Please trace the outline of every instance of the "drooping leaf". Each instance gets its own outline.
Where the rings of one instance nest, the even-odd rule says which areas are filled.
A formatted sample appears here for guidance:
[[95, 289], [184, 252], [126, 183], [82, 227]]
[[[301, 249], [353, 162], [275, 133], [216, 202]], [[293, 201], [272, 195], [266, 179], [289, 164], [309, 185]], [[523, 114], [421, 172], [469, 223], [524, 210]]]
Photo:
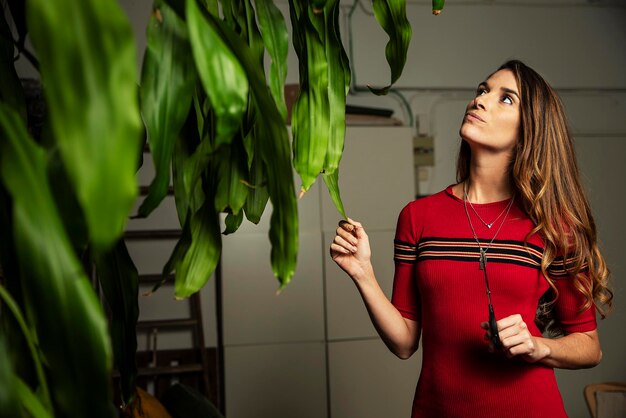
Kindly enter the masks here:
[[263, 72], [256, 64], [254, 55], [246, 43], [219, 20], [210, 15], [205, 14], [206, 20], [220, 35], [228, 44], [243, 67], [250, 82], [250, 87], [255, 106], [259, 113], [257, 118], [261, 156], [267, 170], [269, 196], [272, 202], [273, 210], [270, 222], [270, 241], [272, 245], [271, 258], [273, 271], [283, 287], [288, 283], [295, 270], [298, 242], [298, 228], [297, 207], [293, 184], [292, 171], [290, 161], [290, 149], [286, 127], [266, 84]]
[[338, 211], [345, 220], [347, 217], [343, 203], [341, 199], [340, 191], [338, 181], [339, 171], [338, 169], [328, 174], [323, 174], [323, 179], [328, 189], [331, 198], [334, 204]]
[[446, 0], [432, 0], [432, 13], [435, 15], [439, 15], [442, 11], [444, 7], [445, 1]]
[[187, 0], [186, 6], [187, 20], [194, 59], [203, 86], [211, 102], [216, 122], [215, 132], [216, 130], [215, 140], [216, 146], [229, 142], [239, 128], [248, 101], [248, 83], [245, 72], [229, 47], [211, 24], [207, 22], [206, 16], [213, 16], [209, 13], [203, 13], [196, 0]]
[[264, 64], [265, 44], [261, 33], [256, 21], [256, 16], [251, 0], [240, 0], [243, 11], [242, 14], [245, 18], [244, 25], [242, 32], [242, 38], [245, 39], [251, 51], [253, 57], [256, 57], [259, 67], [264, 70]]
[[233, 214], [238, 214], [244, 205], [249, 189], [244, 182], [245, 182], [248, 176], [247, 163], [247, 158], [240, 135], [237, 135], [229, 146], [223, 146], [217, 151], [213, 160], [217, 168], [216, 174], [217, 180], [217, 188], [215, 194], [215, 207], [217, 212], [223, 212], [229, 209]]
[[32, 418], [52, 418], [51, 406], [45, 379], [39, 355], [33, 343], [34, 338], [30, 337], [30, 331], [26, 325], [22, 315], [6, 290], [0, 284], [0, 300], [11, 310], [5, 314], [15, 316], [28, 337], [31, 359], [37, 364], [41, 385], [38, 390], [38, 395], [35, 395], [31, 389], [17, 373], [13, 366], [4, 335], [0, 333], [0, 369], [0, 386], [4, 389], [0, 390], [0, 417], [17, 417], [24, 416], [20, 409], [27, 412]]
[[289, 37], [284, 17], [280, 11], [271, 0], [255, 0], [256, 14], [259, 22], [260, 30], [265, 46], [271, 59], [269, 71], [269, 82], [270, 88], [278, 109], [282, 117], [286, 120], [287, 112], [284, 94], [284, 88], [287, 72], [287, 61]]
[[236, 214], [230, 213], [226, 216], [225, 221], [225, 225], [226, 227], [223, 233], [225, 235], [231, 234], [237, 231], [243, 220], [243, 211], [240, 211]]
[[333, 0], [311, 0], [311, 1], [313, 8], [314, 13], [319, 13], [319, 14], [323, 13], [323, 10], [327, 3]]
[[302, 181], [302, 193], [309, 189], [323, 169], [328, 145], [330, 123], [328, 89], [329, 82], [328, 73], [328, 62], [326, 57], [324, 19], [324, 13], [315, 14], [307, 1], [299, 0], [290, 0], [290, 12], [292, 24], [294, 44], [299, 60], [300, 91], [292, 109], [293, 164]]
[[70, 242], [64, 230], [48, 184], [45, 152], [29, 138], [22, 120], [15, 112], [4, 104], [0, 104], [0, 136], [4, 139], [0, 143], [1, 151], [0, 172], [2, 180], [13, 201], [13, 234], [27, 309], [26, 313], [28, 320], [35, 328], [42, 354], [46, 360], [51, 395], [57, 416], [83, 416], [110, 418], [114, 416], [110, 387], [111, 361], [110, 343], [107, 332], [107, 322], [96, 295], [72, 249]]
[[174, 248], [169, 258], [162, 269], [161, 277], [161, 281], [153, 287], [152, 292], [156, 291], [160, 286], [166, 282], [167, 278], [175, 269], [177, 264], [181, 262], [190, 247], [192, 238], [191, 235], [190, 221], [191, 215], [190, 213], [185, 216], [185, 223], [182, 227], [181, 235]]
[[246, 139], [246, 141], [250, 141], [254, 151], [253, 158], [251, 161], [249, 171], [249, 187], [250, 187], [244, 207], [244, 211], [247, 219], [255, 224], [259, 222], [267, 204], [269, 197], [267, 186], [267, 169], [262, 158], [261, 143], [259, 142], [266, 138], [259, 131], [259, 126], [257, 125]]
[[105, 248], [113, 244], [122, 233], [130, 210], [137, 195], [136, 172], [136, 151], [139, 147], [141, 128], [138, 106], [136, 56], [133, 33], [127, 18], [116, 0], [29, 0], [27, 4], [27, 21], [32, 41], [38, 53], [54, 137], [58, 144], [66, 168], [84, 212], [93, 245], [97, 248]]
[[62, 161], [58, 148], [54, 148], [48, 151], [48, 176], [50, 180], [49, 184], [60, 216], [67, 234], [77, 255], [82, 254], [86, 249], [89, 240], [87, 227], [83, 213]]
[[375, 17], [383, 29], [390, 37], [385, 49], [385, 55], [391, 71], [391, 81], [389, 85], [381, 88], [375, 88], [369, 87], [374, 94], [381, 95], [387, 94], [392, 85], [397, 81], [401, 74], [406, 62], [407, 54], [412, 32], [410, 24], [406, 16], [406, 0], [373, 0], [373, 9]]
[[[197, 211], [204, 201], [204, 195], [200, 178], [203, 168], [200, 164], [208, 161], [208, 157], [201, 162], [197, 155], [202, 150], [199, 150], [201, 142], [200, 137], [200, 131], [203, 125], [208, 125], [202, 119], [202, 115], [197, 115], [201, 112], [192, 110], [189, 113], [186, 121], [175, 144], [172, 159], [172, 166], [173, 180], [175, 195], [175, 201], [180, 224], [183, 227], [186, 223], [186, 218], [189, 212], [193, 212]], [[204, 142], [209, 141], [205, 137]]]
[[210, 199], [206, 199], [205, 202], [199, 210], [187, 219], [190, 224], [191, 242], [182, 260], [176, 264], [176, 272], [175, 293], [177, 298], [186, 298], [200, 290], [210, 278], [218, 264], [221, 252], [221, 237], [219, 223], [219, 218]]
[[137, 366], [136, 357], [137, 345], [136, 326], [139, 315], [138, 296], [138, 272], [129, 254], [124, 240], [120, 239], [113, 248], [105, 253], [95, 254], [95, 261], [98, 279], [111, 312], [111, 337], [113, 348], [115, 364], [120, 374], [120, 379], [122, 399], [125, 404], [129, 404], [134, 393], [135, 383], [137, 375]]
[[330, 125], [328, 134], [329, 140], [323, 170], [323, 178], [333, 201], [340, 214], [345, 218], [347, 217], [340, 195], [338, 184], [338, 168], [343, 152], [345, 136], [345, 118], [346, 96], [349, 89], [351, 76], [348, 59], [342, 44], [339, 29], [339, 14], [340, 4], [339, 0], [328, 0], [324, 11], [326, 34], [326, 52], [328, 63], [328, 74], [329, 84], [328, 88]]
[[166, 195], [169, 187], [171, 157], [178, 134], [188, 115], [197, 78], [186, 25], [162, 0], [156, 0], [148, 26], [147, 44], [142, 68], [141, 93], [141, 110], [147, 128], [150, 147], [156, 175], [152, 181], [147, 196], [138, 210], [138, 215], [142, 217], [148, 216], [160, 203]]
[[22, 381], [19, 377], [15, 376], [12, 385], [15, 389], [20, 404], [30, 417], [35, 418], [54, 418], [53, 414], [49, 412], [35, 393], [30, 389], [26, 383]]

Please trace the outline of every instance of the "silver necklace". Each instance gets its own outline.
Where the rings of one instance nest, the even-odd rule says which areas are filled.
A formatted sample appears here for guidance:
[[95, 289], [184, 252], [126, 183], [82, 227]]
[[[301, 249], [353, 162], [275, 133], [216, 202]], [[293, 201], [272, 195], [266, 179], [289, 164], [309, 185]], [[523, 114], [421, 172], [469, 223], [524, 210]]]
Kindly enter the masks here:
[[476, 210], [472, 203], [468, 199], [468, 202], [471, 208], [481, 222], [490, 230], [494, 223], [504, 214], [508, 207], [504, 207], [497, 217], [491, 222], [489, 223], [485, 222], [483, 219]]
[[464, 182], [463, 188], [464, 194], [464, 205], [465, 211], [474, 239], [478, 245], [479, 253], [479, 266], [480, 270], [486, 270], [487, 258], [486, 254], [489, 249], [500, 231], [505, 222], [507, 218], [515, 198], [515, 194], [512, 196], [510, 201], [505, 209], [506, 209], [504, 217], [501, 223], [492, 238], [487, 245], [483, 249], [476, 234], [475, 229], [472, 223], [467, 206], [468, 201], [467, 194], [467, 182]]

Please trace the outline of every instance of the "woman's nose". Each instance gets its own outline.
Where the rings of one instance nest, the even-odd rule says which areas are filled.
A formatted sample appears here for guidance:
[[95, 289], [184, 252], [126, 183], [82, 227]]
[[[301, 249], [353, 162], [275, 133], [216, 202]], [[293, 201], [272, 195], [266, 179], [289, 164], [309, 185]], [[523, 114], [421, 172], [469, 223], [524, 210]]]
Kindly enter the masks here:
[[485, 101], [486, 101], [484, 96], [483, 95], [479, 95], [474, 98], [474, 107], [476, 108], [485, 109], [485, 104], [484, 106]]

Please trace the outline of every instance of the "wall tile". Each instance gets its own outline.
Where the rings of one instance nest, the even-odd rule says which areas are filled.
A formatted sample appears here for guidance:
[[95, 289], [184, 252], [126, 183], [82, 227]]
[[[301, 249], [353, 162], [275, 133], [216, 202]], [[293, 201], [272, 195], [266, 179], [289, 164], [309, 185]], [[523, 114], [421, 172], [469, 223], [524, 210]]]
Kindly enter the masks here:
[[270, 244], [266, 234], [235, 234], [224, 237], [223, 256], [223, 270], [224, 336], [226, 345], [249, 344], [324, 340], [323, 308], [323, 276], [321, 260], [321, 233], [301, 233], [299, 240], [299, 249], [297, 270], [289, 285], [278, 295], [277, 292], [279, 284], [272, 272], [270, 262]]
[[403, 361], [389, 352], [382, 341], [377, 339], [356, 341], [330, 342], [328, 351], [329, 361], [330, 397], [331, 418], [406, 418], [410, 416], [413, 397], [421, 365], [421, 352], [416, 352], [411, 359]]
[[327, 417], [325, 352], [323, 343], [306, 343], [271, 345], [258, 345], [234, 347], [227, 347], [225, 353], [226, 413], [229, 418], [318, 418]]

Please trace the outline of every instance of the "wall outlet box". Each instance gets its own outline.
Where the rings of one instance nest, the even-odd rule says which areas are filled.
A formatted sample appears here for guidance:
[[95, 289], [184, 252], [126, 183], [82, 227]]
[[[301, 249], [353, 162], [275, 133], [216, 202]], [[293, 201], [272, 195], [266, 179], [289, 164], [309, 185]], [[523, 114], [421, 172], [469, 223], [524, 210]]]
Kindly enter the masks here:
[[413, 138], [414, 158], [414, 162], [416, 166], [434, 166], [434, 139], [432, 136], [420, 135]]

